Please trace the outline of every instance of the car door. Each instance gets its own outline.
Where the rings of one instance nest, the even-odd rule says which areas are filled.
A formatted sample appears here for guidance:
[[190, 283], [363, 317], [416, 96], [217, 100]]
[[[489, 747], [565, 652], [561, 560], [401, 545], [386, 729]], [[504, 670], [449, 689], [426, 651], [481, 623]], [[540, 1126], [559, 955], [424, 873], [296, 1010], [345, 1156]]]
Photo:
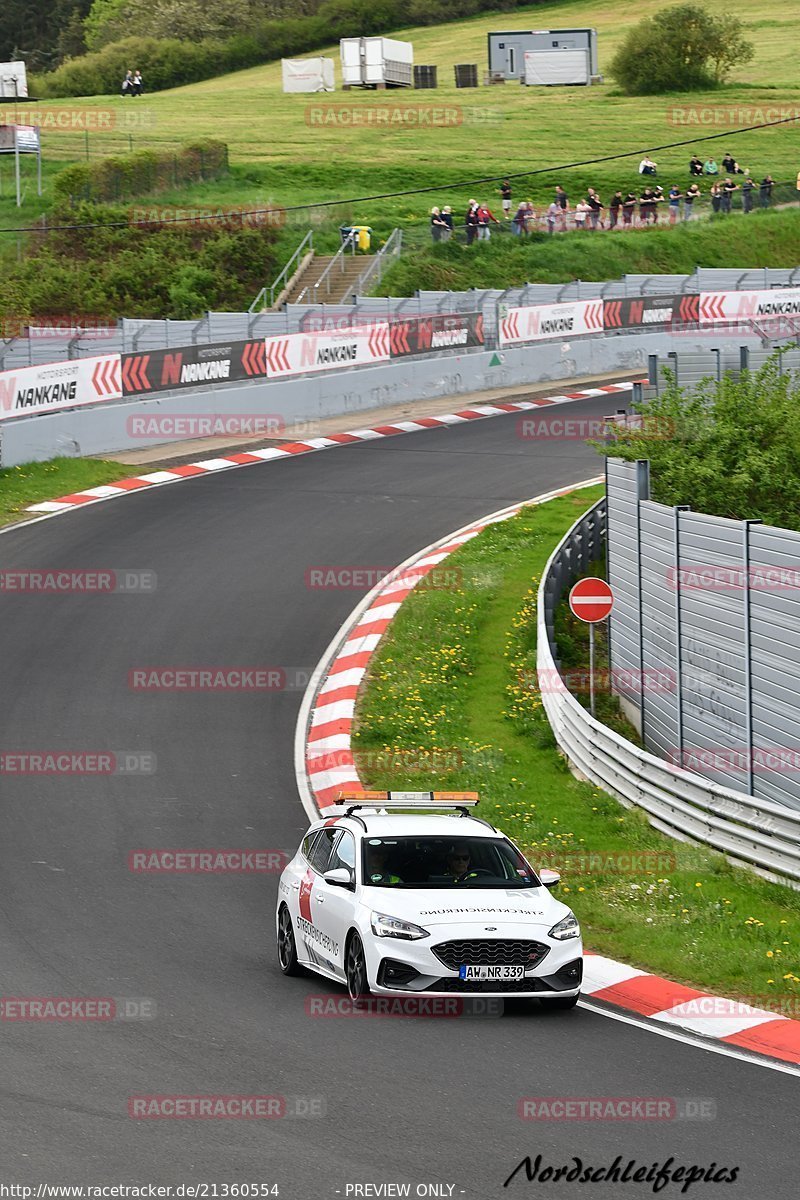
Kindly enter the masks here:
[[332, 969], [326, 938], [319, 926], [316, 900], [322, 880], [322, 874], [327, 867], [333, 845], [339, 831], [332, 827], [324, 827], [308, 837], [303, 844], [303, 853], [307, 863], [306, 869], [293, 884], [293, 891], [296, 898], [296, 909], [295, 924], [300, 961]]
[[354, 884], [351, 888], [327, 884], [322, 877], [315, 882], [311, 905], [315, 922], [326, 941], [332, 963], [337, 974], [344, 979], [344, 951], [347, 934], [353, 924], [355, 911], [356, 847], [355, 839], [351, 831], [342, 829], [334, 843], [326, 870], [345, 869], [350, 872]]

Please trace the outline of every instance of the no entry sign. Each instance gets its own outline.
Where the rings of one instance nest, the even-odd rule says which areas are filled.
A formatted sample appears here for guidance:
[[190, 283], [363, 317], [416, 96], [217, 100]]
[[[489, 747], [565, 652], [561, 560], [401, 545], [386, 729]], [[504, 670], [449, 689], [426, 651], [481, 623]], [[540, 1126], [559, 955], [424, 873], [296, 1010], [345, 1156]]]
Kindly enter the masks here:
[[585, 622], [591, 624], [604, 620], [608, 617], [613, 606], [614, 599], [612, 589], [604, 580], [597, 578], [587, 578], [576, 583], [572, 588], [569, 595], [569, 604], [572, 612], [576, 617]]

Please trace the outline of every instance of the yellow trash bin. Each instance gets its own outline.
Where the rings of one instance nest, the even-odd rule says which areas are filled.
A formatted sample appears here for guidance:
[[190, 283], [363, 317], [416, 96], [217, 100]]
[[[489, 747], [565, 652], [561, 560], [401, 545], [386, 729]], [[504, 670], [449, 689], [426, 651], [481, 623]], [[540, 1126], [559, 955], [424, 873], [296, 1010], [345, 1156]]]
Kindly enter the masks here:
[[357, 241], [358, 249], [362, 251], [368, 251], [371, 246], [371, 238], [372, 230], [370, 227], [362, 225], [352, 225], [353, 232], [357, 235]]

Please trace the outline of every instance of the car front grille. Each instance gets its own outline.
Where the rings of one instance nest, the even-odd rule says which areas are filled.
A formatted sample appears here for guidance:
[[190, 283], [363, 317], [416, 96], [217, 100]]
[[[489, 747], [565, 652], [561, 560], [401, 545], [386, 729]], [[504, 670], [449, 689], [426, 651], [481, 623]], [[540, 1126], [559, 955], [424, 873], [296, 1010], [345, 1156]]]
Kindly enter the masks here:
[[529, 994], [544, 992], [552, 993], [553, 989], [546, 983], [540, 979], [532, 977], [522, 980], [488, 981], [464, 980], [453, 976], [441, 978], [425, 988], [425, 992], [475, 994], [488, 993], [525, 993]]
[[548, 953], [549, 947], [538, 942], [529, 940], [481, 939], [479, 940], [454, 940], [441, 943], [431, 948], [436, 957], [447, 967], [452, 970], [458, 970], [462, 964], [475, 965], [520, 965], [531, 967], [538, 965]]

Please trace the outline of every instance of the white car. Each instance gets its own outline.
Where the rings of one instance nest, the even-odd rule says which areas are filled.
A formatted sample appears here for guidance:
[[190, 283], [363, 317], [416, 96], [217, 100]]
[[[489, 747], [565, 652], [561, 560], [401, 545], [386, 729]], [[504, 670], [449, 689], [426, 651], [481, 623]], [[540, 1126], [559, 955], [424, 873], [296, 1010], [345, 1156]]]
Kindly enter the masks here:
[[294, 975], [304, 967], [347, 986], [353, 1001], [372, 994], [519, 996], [534, 997], [550, 1008], [571, 1009], [579, 999], [583, 964], [580, 928], [573, 912], [548, 891], [560, 881], [556, 871], [535, 872], [515, 845], [493, 826], [468, 812], [479, 802], [475, 793], [383, 793], [349, 794], [312, 825], [280, 878], [276, 914], [278, 959], [284, 975]]

